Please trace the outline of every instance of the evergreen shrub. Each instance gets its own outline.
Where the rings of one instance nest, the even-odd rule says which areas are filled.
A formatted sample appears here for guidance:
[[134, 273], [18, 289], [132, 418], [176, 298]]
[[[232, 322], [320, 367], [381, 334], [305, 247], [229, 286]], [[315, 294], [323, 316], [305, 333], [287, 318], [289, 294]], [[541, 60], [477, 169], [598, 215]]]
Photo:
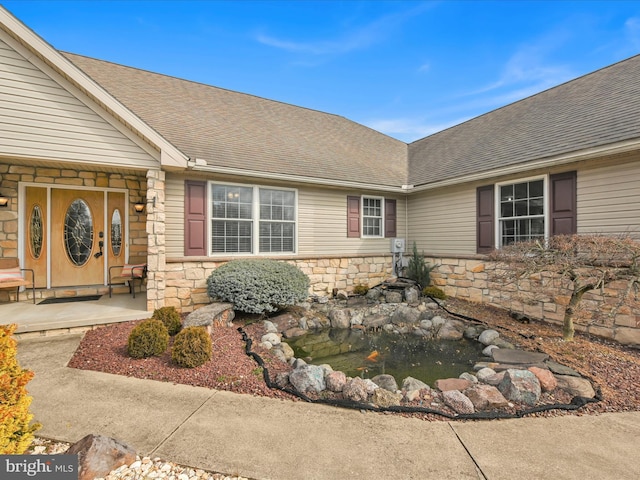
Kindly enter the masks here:
[[424, 254], [419, 254], [417, 248], [416, 244], [414, 241], [412, 255], [409, 259], [406, 276], [415, 281], [423, 288], [429, 286], [430, 282], [430, 273], [434, 267], [428, 265], [424, 258]]
[[129, 336], [128, 341], [128, 354], [134, 358], [144, 358], [161, 355], [166, 351], [169, 341], [169, 334], [167, 328], [161, 320], [151, 318], [144, 321], [134, 327]]
[[38, 422], [30, 425], [33, 415], [28, 411], [33, 398], [27, 395], [26, 385], [33, 377], [33, 372], [21, 368], [16, 357], [17, 351], [15, 339], [11, 336], [17, 327], [14, 323], [10, 325], [0, 325], [0, 455], [21, 454], [25, 452], [33, 440], [34, 432], [42, 426]]
[[154, 310], [152, 318], [159, 320], [164, 324], [167, 329], [170, 336], [176, 335], [180, 330], [182, 326], [180, 315], [176, 308], [173, 306], [167, 306]]
[[204, 364], [212, 358], [212, 342], [210, 336], [204, 327], [196, 326], [192, 326], [184, 329], [177, 334], [174, 341], [171, 352], [172, 360], [181, 367], [190, 368], [194, 368]]
[[214, 270], [207, 280], [208, 293], [211, 298], [233, 303], [235, 310], [244, 312], [261, 314], [267, 312], [274, 312], [293, 305], [306, 299], [308, 295], [309, 279], [299, 268], [286, 262], [266, 259], [248, 259], [231, 261]]

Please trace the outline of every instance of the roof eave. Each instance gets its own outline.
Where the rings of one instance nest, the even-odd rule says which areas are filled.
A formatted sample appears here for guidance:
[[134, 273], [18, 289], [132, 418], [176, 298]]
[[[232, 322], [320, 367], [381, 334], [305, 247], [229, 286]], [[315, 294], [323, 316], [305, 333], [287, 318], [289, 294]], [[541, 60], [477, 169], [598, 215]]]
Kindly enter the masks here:
[[559, 166], [601, 157], [607, 155], [611, 155], [620, 154], [640, 149], [640, 138], [636, 138], [602, 146], [594, 147], [562, 154], [537, 160], [507, 166], [499, 168], [424, 184], [413, 186], [408, 193], [414, 193], [473, 182], [479, 182], [504, 176], [511, 175], [531, 170]]
[[207, 162], [201, 159], [191, 159], [189, 162], [189, 170], [196, 172], [222, 174], [226, 175], [248, 177], [255, 177], [263, 179], [278, 180], [283, 180], [289, 182], [344, 188], [364, 190], [372, 190], [384, 192], [405, 194], [408, 191], [405, 185], [398, 186], [373, 184], [342, 180], [329, 179], [289, 174], [265, 172], [256, 170], [242, 169], [208, 165]]
[[187, 168], [188, 157], [170, 143], [132, 112], [117, 100], [102, 87], [66, 58], [58, 51], [1, 6], [0, 7], [0, 26], [9, 32], [26, 45], [38, 56], [45, 59], [54, 68], [80, 87], [98, 103], [104, 105], [150, 142], [156, 146], [161, 153], [161, 166], [180, 168]]

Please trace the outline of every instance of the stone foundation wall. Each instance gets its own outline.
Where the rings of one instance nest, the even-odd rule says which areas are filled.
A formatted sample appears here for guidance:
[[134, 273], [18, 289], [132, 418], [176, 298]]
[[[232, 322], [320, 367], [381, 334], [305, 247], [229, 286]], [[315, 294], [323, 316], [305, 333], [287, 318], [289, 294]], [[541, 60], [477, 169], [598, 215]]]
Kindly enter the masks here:
[[[426, 262], [436, 267], [431, 274], [433, 284], [443, 289], [447, 295], [469, 301], [493, 305], [523, 314], [532, 319], [540, 319], [554, 323], [562, 324], [565, 307], [569, 301], [569, 291], [562, 291], [552, 297], [538, 295], [533, 285], [529, 291], [521, 289], [518, 295], [510, 289], [499, 289], [491, 282], [489, 272], [494, 265], [481, 259], [469, 258], [445, 258], [427, 257]], [[626, 282], [613, 282], [602, 292], [598, 291], [585, 294], [582, 301], [582, 308], [579, 317], [575, 321], [576, 330], [615, 340], [623, 344], [640, 345], [640, 310], [625, 304], [619, 305], [621, 296], [625, 293], [627, 286]], [[524, 302], [520, 299], [523, 292], [538, 300]]]
[[[348, 291], [352, 290], [355, 285], [364, 284], [371, 286], [377, 285], [392, 275], [392, 256], [362, 256], [354, 257], [311, 258], [305, 259], [283, 259], [299, 267], [310, 279], [310, 293], [320, 295], [331, 295], [334, 288]], [[166, 264], [164, 300], [164, 305], [173, 306], [184, 312], [189, 312], [210, 302], [206, 288], [206, 279], [215, 269], [228, 261], [176, 261], [168, 260]]]

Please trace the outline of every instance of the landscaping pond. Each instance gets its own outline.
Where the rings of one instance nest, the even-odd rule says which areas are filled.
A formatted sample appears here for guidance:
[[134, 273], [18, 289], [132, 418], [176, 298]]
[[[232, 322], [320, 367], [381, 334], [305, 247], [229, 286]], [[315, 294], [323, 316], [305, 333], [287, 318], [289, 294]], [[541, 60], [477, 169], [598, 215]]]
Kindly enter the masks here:
[[292, 348], [296, 357], [314, 365], [328, 364], [335, 370], [341, 371], [350, 377], [372, 378], [379, 374], [393, 375], [399, 385], [404, 378], [411, 376], [433, 386], [437, 379], [456, 378], [463, 372], [471, 371], [474, 364], [482, 358], [482, 344], [472, 340], [435, 340], [411, 335], [383, 332], [369, 332], [347, 329], [327, 329], [314, 333], [309, 333], [300, 337], [285, 340]]

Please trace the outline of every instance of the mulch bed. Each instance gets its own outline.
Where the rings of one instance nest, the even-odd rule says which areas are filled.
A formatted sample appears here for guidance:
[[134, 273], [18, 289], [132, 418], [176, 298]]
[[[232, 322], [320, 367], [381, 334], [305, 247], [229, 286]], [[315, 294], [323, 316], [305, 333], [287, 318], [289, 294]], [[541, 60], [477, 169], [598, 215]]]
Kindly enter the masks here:
[[[137, 322], [129, 322], [102, 327], [86, 333], [78, 349], [69, 363], [70, 367], [141, 378], [290, 400], [299, 400], [291, 394], [266, 387], [261, 369], [245, 352], [245, 345], [236, 327], [243, 326], [250, 337], [256, 340], [263, 334], [262, 325], [249, 318], [236, 318], [234, 327], [215, 327], [213, 337], [213, 357], [210, 362], [193, 369], [181, 368], [172, 363], [169, 351], [158, 357], [134, 359], [127, 355], [126, 347], [129, 334]], [[609, 412], [640, 411], [640, 350], [624, 347], [616, 343], [578, 333], [574, 342], [563, 342], [560, 326], [534, 321], [525, 325], [515, 321], [503, 310], [450, 298], [447, 302], [448, 310], [477, 319], [498, 330], [502, 336], [522, 349], [547, 353], [555, 361], [575, 369], [602, 391], [603, 401], [587, 405], [575, 411], [554, 410], [537, 414], [544, 416]], [[270, 352], [260, 348], [255, 340], [254, 349], [263, 359], [273, 379], [277, 373], [290, 371], [290, 367], [272, 356]], [[545, 400], [551, 403], [564, 403], [569, 399], [557, 394]], [[426, 419], [443, 420], [442, 416], [416, 415]]]

